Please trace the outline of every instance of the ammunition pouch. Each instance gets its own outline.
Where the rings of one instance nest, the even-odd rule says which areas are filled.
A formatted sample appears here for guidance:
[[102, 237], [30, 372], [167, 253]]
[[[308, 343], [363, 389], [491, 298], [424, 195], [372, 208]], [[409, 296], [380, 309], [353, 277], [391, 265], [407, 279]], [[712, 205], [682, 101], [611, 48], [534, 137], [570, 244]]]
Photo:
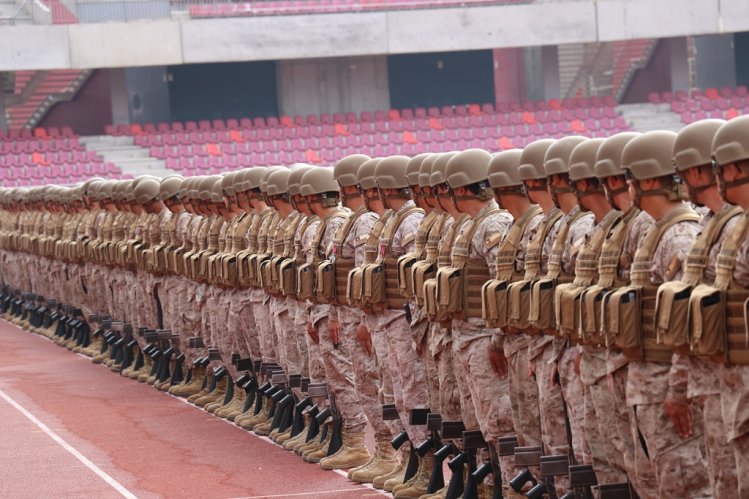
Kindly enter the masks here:
[[629, 360], [637, 360], [666, 363], [671, 361], [672, 351], [671, 347], [658, 343], [655, 322], [655, 305], [657, 289], [654, 287], [628, 286], [607, 294], [604, 298], [603, 313], [603, 326], [606, 333], [612, 337], [615, 345], [620, 348]]
[[324, 303], [331, 304], [336, 303], [336, 275], [335, 264], [329, 260], [325, 260], [317, 266], [316, 275], [315, 302], [320, 303]]
[[358, 267], [351, 270], [347, 275], [346, 298], [349, 305], [353, 307], [357, 307], [363, 310], [368, 311], [363, 302], [363, 267]]
[[314, 282], [315, 274], [312, 264], [305, 264], [298, 267], [297, 272], [297, 286], [296, 295], [299, 300], [314, 300], [315, 284]]
[[412, 254], [407, 254], [398, 258], [396, 263], [397, 267], [397, 275], [398, 289], [401, 295], [407, 299], [412, 298], [415, 294], [415, 285], [412, 272], [413, 266], [420, 260]]
[[691, 284], [680, 281], [673, 281], [662, 284], [658, 289], [656, 297], [655, 314], [655, 326], [658, 342], [670, 346], [681, 346], [689, 343], [689, 320], [690, 298], [693, 288]]
[[542, 278], [534, 282], [531, 287], [528, 319], [530, 324], [541, 331], [548, 331], [556, 328], [556, 321], [554, 305], [555, 291], [557, 280], [550, 278]]
[[731, 318], [743, 319], [746, 303], [739, 300], [728, 301], [728, 293], [724, 290], [710, 285], [700, 284], [693, 289], [689, 298], [688, 311], [688, 323], [691, 323], [691, 333], [689, 341], [692, 352], [697, 355], [705, 355], [709, 356], [725, 354], [728, 345], [727, 324]]
[[286, 258], [280, 262], [278, 270], [279, 280], [279, 290], [282, 295], [287, 296], [294, 296], [297, 291], [297, 287], [296, 276], [297, 272], [296, 265], [296, 261], [292, 258]]
[[580, 330], [582, 342], [587, 345], [598, 348], [602, 347], [606, 344], [606, 340], [604, 336], [601, 332], [602, 328], [602, 308], [603, 299], [609, 289], [598, 285], [594, 285], [585, 289], [580, 297]]
[[435, 282], [436, 286], [435, 293], [435, 299], [438, 312], [447, 319], [455, 319], [459, 320], [463, 318], [464, 269], [455, 267], [443, 267], [437, 271]]
[[364, 305], [373, 311], [382, 311], [388, 307], [388, 296], [386, 288], [386, 283], [387, 279], [385, 265], [378, 263], [367, 264], [362, 267], [361, 300]]
[[413, 288], [413, 293], [419, 306], [424, 306], [426, 302], [425, 290], [424, 286], [427, 280], [433, 279], [436, 275], [437, 265], [426, 261], [419, 261], [414, 263], [411, 269], [411, 280]]
[[235, 287], [238, 285], [237, 264], [237, 257], [234, 255], [228, 255], [221, 260], [221, 265], [222, 269], [221, 271], [223, 282], [226, 286], [231, 287]]
[[569, 338], [576, 344], [580, 339], [579, 334], [581, 322], [581, 298], [586, 288], [572, 283], [565, 283], [557, 286], [555, 290], [554, 306], [555, 314], [555, 320], [558, 330], [561, 335]]
[[527, 330], [531, 325], [529, 319], [531, 299], [531, 293], [534, 281], [530, 280], [523, 280], [509, 284], [507, 291], [509, 303], [508, 306], [508, 327], [519, 330]]
[[482, 297], [482, 317], [489, 327], [507, 328], [509, 320], [509, 288], [510, 284], [505, 280], [501, 280], [493, 279], [485, 283], [482, 287], [481, 293]]

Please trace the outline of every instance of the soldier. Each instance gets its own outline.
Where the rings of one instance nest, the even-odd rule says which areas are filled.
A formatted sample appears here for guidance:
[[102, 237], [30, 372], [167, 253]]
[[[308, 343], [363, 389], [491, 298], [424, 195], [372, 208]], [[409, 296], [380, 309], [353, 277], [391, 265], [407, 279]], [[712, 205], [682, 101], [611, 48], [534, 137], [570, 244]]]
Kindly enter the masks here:
[[[558, 140], [549, 146], [544, 157], [544, 166], [552, 199], [565, 215], [561, 218], [561, 224], [549, 254], [548, 271], [545, 278], [534, 283], [531, 299], [529, 319], [534, 328], [547, 335], [555, 337], [552, 343], [556, 364], [551, 373], [552, 381], [557, 378], [562, 390], [567, 410], [565, 417], [569, 425], [572, 441], [573, 456], [579, 462], [589, 462], [590, 454], [585, 438], [584, 425], [584, 391], [582, 382], [575, 371], [578, 361], [578, 350], [568, 344], [568, 340], [559, 334], [553, 307], [547, 305], [554, 303], [555, 285], [572, 282], [574, 275], [577, 255], [585, 239], [585, 234], [591, 230], [594, 218], [591, 213], [584, 213], [579, 206], [569, 178], [570, 155], [576, 146], [589, 139], [579, 136], [570, 136]], [[540, 304], [545, 300], [547, 307]]]
[[[452, 200], [458, 211], [468, 214], [471, 219], [460, 227], [452, 249], [450, 266], [439, 270], [437, 274], [437, 298], [442, 306], [449, 295], [449, 305], [443, 308], [452, 317], [453, 347], [455, 358], [463, 368], [479, 429], [466, 424], [466, 431], [480, 429], [492, 455], [496, 454], [499, 438], [514, 433], [507, 377], [507, 366], [500, 337], [493, 342], [494, 330], [488, 327], [482, 317], [481, 288], [490, 278], [489, 268], [495, 264], [498, 244], [508, 231], [513, 220], [506, 211], [500, 211], [494, 199], [487, 179], [491, 154], [479, 149], [472, 149], [455, 154], [448, 162], [445, 175]], [[503, 458], [502, 475], [504, 481], [511, 479], [509, 460]], [[493, 362], [499, 372], [495, 371], [486, 353], [492, 349]], [[456, 283], [455, 276], [460, 276]]]
[[[740, 206], [745, 211], [739, 222], [724, 243], [719, 255], [714, 286], [725, 293], [727, 306], [725, 313], [727, 317], [724, 324], [725, 330], [712, 335], [720, 346], [711, 352], [714, 359], [723, 361], [721, 369], [721, 398], [724, 419], [727, 429], [727, 439], [734, 451], [738, 481], [738, 497], [746, 497], [749, 492], [749, 414], [746, 401], [749, 384], [749, 357], [746, 353], [745, 333], [746, 319], [741, 320], [749, 286], [749, 239], [746, 234], [749, 227], [747, 215], [749, 208], [749, 144], [747, 140], [749, 127], [749, 116], [742, 116], [730, 120], [717, 131], [712, 143], [712, 155], [720, 193], [725, 201]], [[721, 307], [717, 317], [723, 316], [724, 311]], [[720, 323], [714, 316], [711, 321]]]
[[513, 223], [498, 246], [494, 280], [486, 283], [482, 291], [484, 318], [489, 326], [500, 328], [504, 335], [497, 328], [492, 339], [493, 347], [489, 349], [489, 357], [496, 374], [501, 374], [503, 359], [495, 353], [502, 346], [508, 369], [508, 382], [513, 421], [520, 446], [542, 446], [538, 388], [535, 381], [530, 375], [528, 354], [532, 337], [522, 330], [510, 327], [506, 292], [508, 284], [523, 279], [525, 270], [525, 257], [528, 245], [543, 217], [541, 208], [529, 200], [520, 175], [519, 168], [522, 150], [514, 149], [495, 154], [489, 165], [488, 179], [499, 207], [508, 211], [513, 219]]
[[377, 477], [392, 472], [399, 463], [390, 442], [393, 434], [392, 428], [383, 420], [382, 411], [380, 368], [376, 357], [366, 350], [364, 344], [357, 340], [357, 331], [366, 320], [366, 314], [349, 305], [347, 298], [347, 286], [349, 273], [356, 267], [363, 265], [365, 261], [365, 245], [378, 219], [378, 214], [369, 209], [359, 184], [358, 174], [361, 166], [372, 159], [364, 155], [346, 156], [336, 163], [333, 174], [338, 184], [343, 205], [353, 212], [335, 235], [330, 260], [335, 269], [337, 306], [332, 308], [329, 323], [331, 333], [349, 353], [353, 377], [353, 386], [363, 413], [374, 430], [375, 454], [362, 465], [352, 468], [348, 474], [349, 479], [359, 482], [370, 483]]
[[[700, 220], [700, 231], [686, 258], [684, 274], [680, 282], [665, 284], [659, 291], [659, 301], [664, 301], [671, 297], [689, 295], [688, 290], [700, 284], [713, 286], [715, 278], [717, 255], [726, 238], [734, 229], [740, 218], [741, 209], [726, 202], [721, 198], [712, 169], [711, 148], [713, 139], [717, 131], [725, 122], [721, 120], [702, 120], [684, 127], [677, 136], [674, 145], [674, 166], [689, 194], [690, 200], [695, 206], [703, 206], [709, 210]], [[675, 347], [674, 363], [688, 373], [686, 398], [667, 399], [666, 404], [671, 407], [673, 422], [683, 435], [689, 434], [688, 421], [672, 413], [687, 412], [690, 405], [696, 405], [703, 416], [708, 469], [714, 497], [738, 497], [738, 486], [734, 456], [730, 448], [724, 444], [728, 426], [724, 424], [720, 401], [720, 391], [719, 364], [706, 357], [691, 356], [690, 352], [697, 352], [699, 348], [691, 348], [690, 336], [694, 340], [701, 337], [701, 332], [695, 329], [688, 334], [686, 313], [679, 305], [686, 301], [675, 299], [671, 307], [659, 307], [658, 323], [670, 324], [658, 333], [664, 343]], [[696, 291], [690, 301], [699, 300], [700, 290]]]
[[[622, 164], [627, 170], [634, 193], [633, 203], [653, 217], [655, 223], [638, 245], [631, 271], [631, 286], [618, 289], [607, 299], [605, 314], [613, 313], [620, 318], [614, 341], [630, 359], [627, 386], [627, 404], [631, 409], [630, 418], [633, 440], [641, 442], [650, 458], [658, 484], [657, 496], [678, 497], [699, 497], [709, 495], [709, 480], [700, 447], [702, 435], [702, 420], [697, 410], [692, 415], [692, 427], [688, 436], [681, 433], [668, 416], [690, 417], [666, 402], [686, 395], [686, 374], [672, 363], [672, 350], [656, 343], [653, 321], [656, 287], [664, 282], [680, 278], [686, 253], [698, 231], [696, 214], [686, 205], [680, 201], [672, 163], [675, 133], [656, 131], [643, 134], [628, 142], [622, 153]], [[642, 311], [642, 321], [628, 321], [627, 311], [633, 306]], [[679, 480], [673, 480], [676, 470], [690, 470]]]
[[590, 457], [599, 483], [605, 484], [626, 482], [626, 473], [621, 456], [611, 444], [608, 435], [609, 430], [615, 423], [614, 412], [609, 402], [606, 361], [607, 353], [598, 336], [594, 321], [592, 327], [587, 321], [596, 317], [587, 315], [580, 310], [579, 303], [584, 297], [584, 291], [598, 280], [598, 264], [602, 247], [612, 228], [620, 220], [620, 213], [609, 204], [602, 186], [595, 173], [596, 158], [604, 139], [590, 139], [575, 146], [570, 156], [569, 177], [581, 209], [593, 214], [593, 223], [590, 232], [586, 233], [576, 256], [575, 275], [573, 282], [559, 285], [556, 290], [555, 303], [558, 329], [571, 345], [579, 345], [579, 365], [577, 369], [584, 391], [584, 424], [586, 438], [591, 453]]
[[[561, 223], [562, 211], [555, 206], [548, 188], [548, 182], [543, 166], [544, 157], [550, 146], [555, 142], [551, 139], [543, 139], [532, 142], [524, 148], [519, 159], [518, 172], [528, 199], [532, 203], [542, 208], [543, 215], [527, 246], [524, 264], [525, 272], [523, 278], [508, 285], [508, 307], [510, 311], [508, 322], [509, 330], [523, 330], [533, 338], [529, 341], [528, 359], [530, 372], [536, 381], [539, 397], [539, 412], [541, 427], [541, 435], [545, 452], [549, 454], [565, 454], [567, 450], [564, 427], [564, 403], [559, 385], [553, 377], [554, 354], [553, 337], [542, 335], [529, 324], [529, 290], [535, 280], [547, 274], [549, 255]], [[558, 488], [561, 493], [564, 484], [560, 483]]]
[[[581, 298], [584, 316], [581, 320], [587, 336], [586, 342], [589, 346], [600, 341], [595, 331], [602, 332], [600, 314], [587, 314], [589, 304], [597, 309], [600, 304], [599, 299], [612, 289], [629, 284], [630, 265], [633, 260], [637, 245], [653, 222], [652, 218], [638, 207], [633, 206], [624, 170], [621, 166], [621, 153], [627, 143], [639, 134], [632, 132], [623, 132], [606, 139], [598, 150], [595, 165], [596, 175], [604, 186], [606, 196], [610, 204], [622, 213], [621, 217], [613, 227], [602, 246], [600, 259], [598, 263], [598, 283], [587, 290]], [[607, 428], [607, 438], [621, 456], [625, 471], [639, 497], [652, 497], [657, 487], [650, 463], [639, 442], [633, 441], [626, 400], [626, 389], [628, 361], [619, 349], [608, 341], [606, 368], [608, 391], [594, 391], [599, 405], [607, 416], [609, 411], [613, 420]], [[609, 401], [597, 397], [607, 394]], [[607, 403], [610, 410], [606, 412]]]

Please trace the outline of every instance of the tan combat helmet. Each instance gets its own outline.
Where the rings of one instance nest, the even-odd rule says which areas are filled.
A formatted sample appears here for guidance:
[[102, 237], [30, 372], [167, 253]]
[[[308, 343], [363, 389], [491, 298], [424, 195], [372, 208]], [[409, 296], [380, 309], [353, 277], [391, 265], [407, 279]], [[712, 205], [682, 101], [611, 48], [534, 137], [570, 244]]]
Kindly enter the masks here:
[[292, 197], [301, 195], [301, 187], [302, 179], [305, 173], [315, 168], [314, 166], [305, 164], [299, 164], [291, 169], [288, 177], [287, 184], [288, 194]]
[[749, 182], [749, 175], [740, 177], [730, 182], [725, 180], [723, 176], [723, 169], [730, 164], [736, 164], [741, 170], [745, 170], [746, 162], [749, 158], [749, 115], [743, 115], [732, 119], [722, 125], [715, 135], [712, 145], [712, 154], [715, 172], [718, 179], [721, 196], [726, 200], [726, 192], [727, 188], [739, 186]]
[[223, 192], [225, 197], [229, 198], [233, 198], [236, 192], [235, 187], [236, 180], [239, 173], [239, 171], [233, 171], [225, 174], [222, 178], [222, 186]]
[[211, 197], [210, 199], [213, 203], [225, 205], [224, 193], [223, 186], [223, 176], [218, 176], [211, 188]]
[[[411, 196], [409, 183], [406, 176], [406, 172], [409, 160], [408, 156], [394, 155], [382, 159], [377, 165], [375, 171], [377, 186], [380, 191], [380, 195], [381, 199], [407, 199]], [[392, 189], [399, 192], [386, 196], [382, 193], [384, 189]]]
[[146, 206], [152, 202], [158, 200], [160, 195], [161, 185], [157, 179], [153, 178], [149, 178], [139, 181], [133, 190], [134, 201], [143, 206]]
[[376, 167], [383, 158], [373, 158], [361, 164], [357, 173], [357, 180], [361, 190], [377, 189]]
[[301, 194], [307, 198], [310, 204], [319, 198], [321, 204], [324, 208], [337, 206], [339, 197], [339, 186], [334, 176], [333, 168], [327, 167], [316, 167], [304, 173], [301, 183]]
[[[594, 138], [582, 142], [575, 147], [570, 156], [569, 165], [569, 178], [581, 209], [586, 210], [581, 200], [585, 197], [596, 194], [605, 195], [602, 184], [599, 181], [595, 173], [595, 165], [598, 151], [605, 140], [602, 138]], [[587, 186], [585, 191], [581, 191], [578, 187], [577, 180], [587, 180]]]
[[371, 157], [361, 154], [352, 154], [341, 159], [334, 165], [333, 172], [334, 176], [338, 183], [342, 187], [356, 186], [359, 184], [358, 175], [359, 168], [366, 162], [371, 160]]
[[510, 149], [498, 153], [493, 156], [489, 164], [488, 171], [488, 179], [490, 186], [494, 189], [501, 189], [506, 192], [512, 191], [524, 194], [523, 183], [519, 171], [520, 160], [523, 151], [520, 149]]
[[161, 201], [165, 201], [178, 196], [184, 182], [184, 178], [180, 175], [170, 175], [161, 179], [160, 190], [158, 199]]
[[569, 181], [569, 162], [570, 156], [574, 148], [579, 144], [590, 139], [582, 136], [569, 136], [560, 139], [551, 144], [547, 150], [543, 163], [547, 178], [550, 192], [555, 205], [559, 207], [558, 195], [560, 194], [573, 192], [571, 185], [567, 187], [557, 187], [553, 186], [551, 177], [558, 175], [566, 177]]
[[284, 167], [280, 166], [271, 166], [266, 169], [263, 173], [261, 177], [260, 184], [260, 189], [263, 193], [267, 193], [267, 186], [268, 180], [271, 174], [277, 171], [285, 169]]
[[243, 182], [246, 188], [245, 190], [261, 190], [262, 179], [265, 173], [269, 169], [266, 167], [254, 167], [244, 171], [246, 172], [243, 175]]
[[420, 186], [419, 177], [422, 163], [431, 155], [428, 153], [422, 153], [410, 159], [407, 164], [406, 172], [406, 176], [408, 184], [413, 187], [416, 186]]
[[[547, 179], [544, 167], [544, 160], [546, 153], [551, 145], [555, 142], [555, 139], [540, 139], [529, 144], [524, 148], [520, 158], [520, 163], [518, 169], [520, 178], [523, 181], [526, 192], [531, 191], [547, 191]], [[534, 186], [527, 185], [529, 180], [540, 181], [540, 185]]]
[[696, 205], [701, 205], [697, 198], [699, 193], [716, 185], [715, 175], [712, 174], [712, 142], [718, 130], [727, 121], [716, 119], [707, 119], [692, 123], [684, 127], [678, 134], [674, 143], [673, 156], [673, 163], [677, 173], [682, 174], [691, 168], [698, 167], [706, 167], [710, 169], [709, 176], [709, 183], [699, 186], [692, 186], [683, 179], [683, 184], [686, 188], [691, 202]]
[[[491, 154], [487, 151], [482, 149], [468, 149], [454, 155], [448, 162], [445, 172], [445, 176], [454, 200], [473, 199], [490, 200], [493, 196], [488, 180], [488, 168], [492, 158]], [[470, 187], [474, 195], [470, 196], [455, 196], [454, 190], [461, 187]]]
[[[675, 169], [673, 165], [673, 147], [677, 134], [670, 131], [652, 131], [644, 133], [628, 142], [622, 153], [622, 166], [626, 169], [633, 180], [635, 191], [633, 205], [639, 207], [642, 196], [665, 195], [672, 199], [679, 199], [679, 184], [674, 179]], [[641, 189], [640, 180], [661, 178], [661, 188], [645, 191]]]
[[425, 158], [423, 159], [420, 165], [418, 179], [418, 185], [423, 188], [432, 188], [430, 181], [433, 165], [438, 158], [440, 154], [430, 154]]
[[265, 191], [269, 198], [279, 197], [285, 200], [288, 200], [288, 181], [291, 171], [288, 169], [283, 168], [272, 172], [267, 179]]
[[610, 177], [625, 176], [626, 170], [622, 167], [621, 162], [622, 152], [627, 143], [634, 138], [641, 134], [637, 132], [621, 132], [610, 137], [605, 140], [598, 150], [596, 158], [595, 169], [596, 176], [603, 181], [606, 196], [608, 201], [611, 206], [616, 206], [614, 197], [620, 194], [628, 191], [628, 186], [625, 180], [621, 187], [612, 189], [606, 179]]
[[213, 189], [216, 182], [220, 182], [220, 176], [214, 175], [202, 177], [200, 181], [197, 186], [197, 197], [200, 201], [207, 202], [212, 202], [213, 193]]
[[447, 186], [447, 179], [446, 175], [447, 165], [452, 158], [459, 153], [456, 151], [452, 151], [438, 154], [432, 163], [432, 168], [430, 174], [430, 185], [433, 189], [441, 185]]

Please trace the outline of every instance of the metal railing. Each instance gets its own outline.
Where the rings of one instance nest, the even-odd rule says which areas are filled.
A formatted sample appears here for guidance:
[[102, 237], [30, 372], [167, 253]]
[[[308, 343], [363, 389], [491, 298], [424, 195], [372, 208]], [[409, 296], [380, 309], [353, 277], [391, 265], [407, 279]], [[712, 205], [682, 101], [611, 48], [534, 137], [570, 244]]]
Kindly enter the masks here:
[[282, 15], [296, 15], [417, 9], [517, 4], [530, 3], [534, 0], [311, 0], [251, 0], [247, 1], [215, 0], [23, 0], [13, 15], [0, 19], [0, 24], [57, 24], [94, 23], [112, 21], [128, 21], [188, 16], [194, 18]]

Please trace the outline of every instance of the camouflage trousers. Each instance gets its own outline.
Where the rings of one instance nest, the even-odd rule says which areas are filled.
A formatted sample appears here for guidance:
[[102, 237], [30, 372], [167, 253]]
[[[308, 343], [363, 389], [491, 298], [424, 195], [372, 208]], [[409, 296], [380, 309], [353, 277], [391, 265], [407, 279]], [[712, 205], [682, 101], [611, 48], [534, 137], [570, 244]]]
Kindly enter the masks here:
[[741, 365], [721, 365], [721, 393], [723, 412], [723, 418], [726, 428], [727, 436], [734, 453], [738, 479], [738, 494], [740, 498], [749, 497], [749, 366]]
[[[452, 341], [452, 352], [453, 370], [455, 377], [458, 391], [460, 411], [464, 425], [468, 429], [480, 429], [477, 413], [472, 400], [471, 391], [467, 381], [469, 373], [465, 364], [463, 363], [460, 350], [462, 345], [456, 341]], [[463, 442], [456, 442], [460, 445]]]
[[[184, 280], [184, 291], [180, 298], [180, 318], [182, 325], [182, 329], [185, 339], [195, 336], [204, 336], [204, 342], [207, 344], [209, 340], [203, 335], [202, 324], [202, 310], [206, 303], [206, 286], [190, 280]], [[204, 353], [204, 349], [185, 348], [183, 353], [185, 353], [187, 365], [191, 365], [196, 360]]]
[[296, 315], [296, 319], [297, 327], [304, 337], [303, 341], [306, 345], [307, 355], [308, 359], [307, 364], [311, 383], [320, 383], [325, 382], [325, 370], [319, 343], [316, 343], [310, 336], [307, 331], [307, 326], [309, 318], [303, 305], [300, 305]]
[[231, 363], [232, 354], [240, 352], [236, 336], [230, 328], [231, 322], [230, 314], [231, 302], [231, 291], [223, 288], [215, 288], [219, 290], [216, 294], [217, 296], [217, 318], [214, 326], [214, 345], [218, 348], [221, 355], [223, 365], [227, 368], [232, 379], [236, 380], [239, 375], [236, 369], [236, 366]]
[[432, 334], [432, 330], [435, 325], [431, 323], [426, 322], [413, 328], [415, 334], [413, 337], [414, 345], [424, 367], [428, 400], [428, 406], [434, 412], [438, 411], [440, 402], [439, 379], [436, 362], [430, 351], [429, 344], [429, 339]]
[[343, 420], [344, 427], [352, 432], [363, 432], [367, 423], [367, 418], [362, 407], [355, 385], [351, 354], [345, 341], [341, 341], [343, 337], [355, 334], [356, 323], [341, 323], [341, 329], [340, 334], [341, 340], [337, 346], [332, 342], [328, 326], [328, 318], [321, 320], [316, 324], [320, 341], [319, 344], [328, 388], [337, 409]]
[[[310, 357], [308, 341], [311, 341], [307, 332], [307, 315], [304, 306], [294, 299], [289, 299], [289, 312], [293, 318], [293, 331], [296, 343], [300, 356], [300, 371], [303, 377], [310, 377]], [[323, 372], [323, 373], [316, 377], [324, 376], [324, 370], [321, 364], [321, 360], [318, 360], [316, 366], [317, 372]]]
[[270, 362], [278, 360], [275, 350], [274, 328], [273, 329], [269, 311], [269, 304], [261, 301], [254, 301], [252, 305], [253, 315], [255, 322], [255, 327], [258, 334], [259, 347], [263, 362]]
[[[483, 336], [459, 345], [458, 354], [458, 361], [462, 364], [467, 377], [467, 383], [478, 424], [486, 442], [496, 447], [500, 437], [508, 436], [514, 434], [508, 380], [499, 378], [494, 371], [489, 361], [488, 350], [491, 343], [491, 336]], [[510, 480], [514, 475], [514, 456], [500, 457], [503, 478], [503, 482]], [[471, 430], [478, 429], [465, 423], [466, 429]]]
[[692, 413], [693, 437], [682, 439], [677, 433], [672, 422], [663, 409], [663, 402], [630, 406], [630, 420], [632, 427], [633, 440], [643, 446], [643, 450], [649, 457], [657, 482], [657, 497], [703, 498], [712, 497], [706, 463], [706, 456], [704, 444], [702, 415], [695, 407]]
[[253, 315], [253, 308], [249, 293], [245, 290], [237, 289], [232, 292], [230, 296], [230, 304], [228, 320], [228, 328], [235, 336], [239, 352], [243, 357], [260, 358], [259, 340]]
[[[394, 404], [398, 405], [395, 395], [396, 391], [395, 385], [400, 383], [400, 379], [393, 376], [393, 369], [391, 369], [391, 361], [389, 345], [386, 335], [377, 333], [382, 319], [382, 314], [375, 314], [366, 316], [367, 326], [370, 332], [372, 344], [379, 372], [381, 382], [380, 387], [382, 404]], [[393, 431], [393, 435], [401, 432], [404, 428], [403, 418], [401, 409], [398, 408], [400, 419], [396, 421], [389, 421], [388, 424]]]
[[540, 420], [538, 387], [535, 380], [530, 376], [529, 369], [528, 348], [510, 349], [511, 343], [516, 342], [522, 344], [527, 343], [528, 339], [523, 333], [505, 336], [504, 344], [508, 365], [508, 382], [513, 422], [520, 446], [542, 446], [541, 424]]
[[591, 454], [586, 437], [584, 423], [585, 419], [584, 396], [584, 387], [579, 375], [575, 371], [575, 362], [579, 354], [576, 347], [569, 347], [564, 349], [557, 364], [557, 368], [567, 410], [567, 414], [571, 429], [573, 450], [578, 463], [591, 463]]
[[[297, 340], [297, 335], [295, 331], [294, 317], [291, 314], [291, 310], [284, 304], [284, 309], [273, 316], [278, 342], [278, 351], [282, 360], [282, 365], [287, 375], [296, 374], [302, 374], [303, 367], [302, 352], [299, 351]], [[301, 396], [301, 390], [294, 390], [297, 397]]]
[[454, 363], [452, 344], [451, 338], [439, 342], [430, 349], [437, 370], [439, 402], [438, 409], [440, 414], [445, 421], [458, 421], [462, 419], [461, 397], [454, 367]]
[[727, 429], [723, 419], [723, 413], [720, 394], [700, 396], [693, 400], [701, 411], [705, 430], [704, 434], [707, 457], [707, 465], [712, 492], [714, 497], [731, 499], [739, 497], [736, 461], [733, 450], [727, 443], [726, 435]]
[[553, 455], [566, 454], [568, 450], [568, 443], [566, 438], [564, 401], [560, 385], [551, 377], [555, 366], [553, 362], [554, 354], [554, 348], [553, 343], [547, 343], [539, 357], [533, 360], [533, 368], [538, 389], [540, 403], [539, 408], [543, 441], [546, 454]]
[[377, 356], [372, 352], [371, 356], [356, 337], [356, 329], [359, 325], [355, 323], [341, 323], [341, 342], [347, 349], [350, 355], [352, 365], [354, 390], [358, 395], [359, 403], [369, 423], [373, 428], [376, 440], [383, 440], [392, 438], [396, 432], [397, 427], [382, 419], [382, 405], [386, 403], [393, 403], [391, 391], [389, 401], [385, 402], [385, 393], [382, 387], [382, 380]]
[[388, 346], [388, 354], [390, 361], [388, 365], [393, 381], [393, 393], [396, 406], [402, 422], [412, 442], [421, 443], [427, 438], [426, 425], [411, 425], [409, 416], [412, 410], [429, 408], [428, 394], [425, 368], [413, 344], [410, 325], [406, 322], [405, 318], [400, 318], [386, 324], [383, 331], [377, 331], [376, 335], [386, 335]]

